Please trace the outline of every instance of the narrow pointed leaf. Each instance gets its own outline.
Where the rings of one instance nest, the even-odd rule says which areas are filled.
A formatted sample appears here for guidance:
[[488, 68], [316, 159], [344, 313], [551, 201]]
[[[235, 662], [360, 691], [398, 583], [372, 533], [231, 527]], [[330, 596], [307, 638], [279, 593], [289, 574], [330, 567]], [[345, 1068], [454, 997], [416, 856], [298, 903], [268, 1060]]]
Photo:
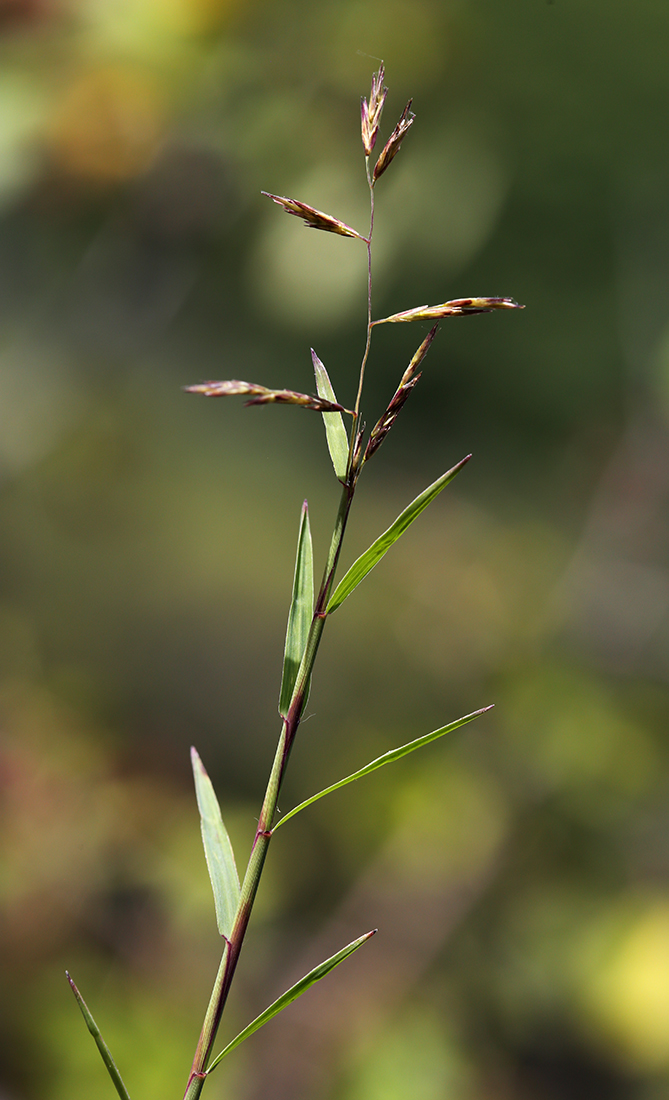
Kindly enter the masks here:
[[273, 1003], [230, 1042], [218, 1055], [211, 1064], [207, 1072], [210, 1073], [223, 1058], [246, 1039], [299, 997], [372, 937], [378, 931], [374, 929], [349, 944], [332, 957], [326, 960], [307, 974]]
[[[323, 416], [328, 447], [336, 476], [341, 481], [345, 480], [347, 471], [349, 442], [341, 413], [337, 412], [325, 412]], [[318, 393], [320, 397], [338, 405], [326, 368], [312, 348], [311, 353], [313, 362]]]
[[291, 810], [274, 825], [273, 831], [307, 807], [329, 794], [359, 779], [384, 766], [397, 760], [466, 724], [483, 714], [492, 709], [493, 704], [463, 717], [449, 724], [386, 753], [372, 761], [364, 767], [314, 795]]
[[130, 1097], [109, 1049], [106, 1044], [93, 1017], [70, 974], [66, 971], [67, 978], [73, 993], [76, 999], [90, 1033], [94, 1039], [106, 1068], [121, 1100], [130, 1100]]
[[302, 510], [299, 532], [291, 603], [288, 620], [285, 644], [282, 679], [279, 703], [280, 714], [285, 717], [289, 708], [295, 683], [306, 645], [309, 630], [313, 614], [313, 554], [307, 502], [305, 501]]
[[338, 585], [327, 606], [326, 612], [331, 613], [337, 609], [418, 516], [459, 472], [472, 456], [468, 455], [423, 491], [397, 518], [394, 522], [353, 564]]
[[196, 750], [192, 747], [191, 756], [198, 807], [200, 812], [202, 837], [206, 860], [213, 891], [218, 929], [222, 936], [229, 937], [232, 929], [240, 898], [240, 885], [231, 842], [223, 822], [219, 804], [209, 777]]

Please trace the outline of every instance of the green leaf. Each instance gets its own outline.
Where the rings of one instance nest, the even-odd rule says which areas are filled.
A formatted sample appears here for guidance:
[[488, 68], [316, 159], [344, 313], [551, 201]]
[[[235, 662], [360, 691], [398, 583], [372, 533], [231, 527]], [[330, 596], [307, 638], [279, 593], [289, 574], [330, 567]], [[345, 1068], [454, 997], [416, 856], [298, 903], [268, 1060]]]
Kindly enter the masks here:
[[282, 825], [301, 811], [325, 796], [367, 775], [385, 765], [393, 762], [422, 747], [482, 715], [493, 708], [494, 704], [462, 717], [449, 724], [410, 742], [398, 748], [392, 750], [375, 759], [361, 769], [319, 792], [291, 810], [276, 823], [273, 828], [273, 833]]
[[94, 1039], [112, 1081], [121, 1100], [131, 1100], [127, 1090], [112, 1056], [89, 1009], [69, 973], [66, 971], [67, 978], [73, 993], [76, 999], [90, 1033]]
[[229, 937], [233, 926], [240, 898], [240, 886], [232, 846], [223, 822], [218, 801], [209, 777], [196, 750], [192, 747], [191, 756], [198, 806], [200, 812], [202, 837], [206, 860], [213, 891], [218, 929], [222, 936]]
[[279, 703], [279, 711], [282, 717], [286, 716], [290, 704], [295, 683], [304, 652], [313, 615], [313, 554], [307, 500], [302, 506], [291, 603], [288, 619], [284, 653], [283, 669]]
[[459, 472], [472, 456], [468, 455], [455, 466], [444, 474], [418, 496], [397, 518], [394, 522], [353, 564], [338, 585], [330, 600], [326, 609], [327, 614], [335, 611], [373, 568], [418, 516]]
[[242, 1031], [220, 1052], [207, 1070], [209, 1074], [224, 1057], [251, 1035], [299, 997], [372, 937], [378, 931], [374, 929], [346, 946], [336, 954], [322, 963], [311, 971], [281, 996]]
[[[325, 427], [328, 447], [336, 476], [341, 481], [345, 481], [348, 463], [349, 442], [341, 413], [337, 412], [322, 413]], [[314, 350], [310, 349], [314, 367], [317, 390], [320, 397], [334, 403], [338, 403], [326, 369]]]

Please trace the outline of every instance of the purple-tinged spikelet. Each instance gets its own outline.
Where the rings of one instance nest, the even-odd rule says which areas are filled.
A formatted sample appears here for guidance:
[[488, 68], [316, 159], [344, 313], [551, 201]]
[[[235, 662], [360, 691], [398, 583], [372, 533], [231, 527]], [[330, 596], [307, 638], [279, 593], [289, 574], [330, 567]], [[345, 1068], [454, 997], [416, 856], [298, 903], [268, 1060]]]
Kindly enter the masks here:
[[383, 174], [400, 149], [402, 141], [413, 123], [415, 116], [410, 110], [412, 101], [410, 98], [394, 130], [383, 149], [374, 167], [373, 178], [374, 183]]
[[416, 373], [426, 355], [438, 329], [438, 324], [435, 324], [421, 344], [403, 375], [397, 389], [384, 413], [372, 430], [365, 452], [364, 461], [368, 461], [383, 442], [413, 389], [421, 378], [421, 373]]
[[365, 240], [359, 233], [341, 221], [310, 206], [297, 200], [262, 191], [263, 195], [270, 198], [288, 213], [302, 218], [308, 227], [348, 237], [352, 237]]
[[425, 305], [395, 314], [376, 320], [372, 324], [407, 322], [418, 320], [432, 320], [439, 319], [449, 316], [483, 313], [504, 309], [519, 309], [526, 308], [513, 299], [505, 297], [478, 297], [452, 300], [432, 307]]
[[349, 412], [345, 408], [337, 403], [319, 397], [285, 389], [275, 390], [256, 384], [233, 379], [225, 381], [209, 381], [185, 387], [183, 391], [211, 397], [243, 395], [250, 398], [245, 404], [249, 406], [265, 404], [292, 404], [322, 412]]
[[379, 125], [388, 88], [383, 87], [384, 74], [384, 65], [381, 63], [378, 73], [373, 74], [369, 102], [363, 97], [361, 101], [361, 136], [366, 157], [370, 156], [374, 148], [378, 132]]

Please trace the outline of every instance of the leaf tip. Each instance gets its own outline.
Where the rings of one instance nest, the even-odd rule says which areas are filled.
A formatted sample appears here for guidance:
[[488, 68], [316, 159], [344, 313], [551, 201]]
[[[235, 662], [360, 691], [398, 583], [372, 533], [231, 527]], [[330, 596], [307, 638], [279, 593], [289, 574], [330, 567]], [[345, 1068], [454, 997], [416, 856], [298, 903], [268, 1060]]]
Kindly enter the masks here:
[[88, 1011], [82, 996], [70, 974], [66, 969], [65, 973], [69, 984], [73, 994], [88, 1024]]
[[81, 995], [75, 983], [68, 970], [64, 970], [69, 984], [77, 1000], [81, 1002]]
[[459, 472], [471, 459], [474, 455], [470, 453], [457, 463], [454, 468], [453, 468], [455, 472]]

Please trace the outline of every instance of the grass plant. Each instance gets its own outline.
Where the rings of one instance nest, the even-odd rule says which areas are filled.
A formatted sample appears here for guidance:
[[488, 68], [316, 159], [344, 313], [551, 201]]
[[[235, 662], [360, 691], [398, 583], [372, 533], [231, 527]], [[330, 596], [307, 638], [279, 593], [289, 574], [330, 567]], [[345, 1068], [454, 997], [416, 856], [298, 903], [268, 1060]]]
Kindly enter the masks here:
[[[301, 219], [307, 227], [353, 239], [354, 244], [341, 247], [365, 247], [367, 260], [367, 327], [356, 395], [351, 410], [339, 403], [324, 364], [312, 349], [316, 395], [285, 389], [278, 390], [241, 380], [209, 381], [185, 387], [186, 391], [211, 397], [242, 395], [247, 405], [293, 404], [322, 414], [326, 441], [335, 476], [341, 487], [339, 505], [319, 586], [315, 591], [313, 555], [307, 501], [302, 505], [279, 696], [280, 734], [245, 872], [240, 882], [232, 847], [213, 786], [196, 750], [192, 749], [192, 764], [205, 855], [213, 892], [217, 925], [224, 946], [184, 1093], [184, 1100], [197, 1100], [211, 1072], [239, 1045], [361, 947], [376, 933], [368, 930], [304, 976], [215, 1054], [217, 1033], [239, 959], [271, 840], [276, 830], [318, 800], [460, 727], [490, 710], [486, 706], [388, 752], [307, 799], [277, 819], [277, 801], [308, 698], [313, 670], [326, 623], [421, 513], [458, 474], [472, 456], [466, 456], [418, 495], [334, 585], [347, 523], [360, 475], [393, 427], [402, 408], [421, 378], [420, 368], [436, 336], [440, 319], [521, 307], [508, 297], [474, 297], [415, 307], [375, 320], [372, 311], [372, 252], [375, 188], [398, 153], [415, 120], [410, 100], [376, 160], [372, 161], [387, 93], [383, 63], [372, 79], [370, 96], [361, 101], [361, 133], [370, 206], [369, 230], [365, 234], [299, 200], [262, 192], [287, 213]], [[401, 377], [393, 398], [367, 435], [362, 417], [362, 395], [374, 327], [380, 324], [407, 323], [416, 321], [434, 322]], [[81, 994], [68, 973], [70, 985], [120, 1098], [131, 1100], [121, 1075]]]

